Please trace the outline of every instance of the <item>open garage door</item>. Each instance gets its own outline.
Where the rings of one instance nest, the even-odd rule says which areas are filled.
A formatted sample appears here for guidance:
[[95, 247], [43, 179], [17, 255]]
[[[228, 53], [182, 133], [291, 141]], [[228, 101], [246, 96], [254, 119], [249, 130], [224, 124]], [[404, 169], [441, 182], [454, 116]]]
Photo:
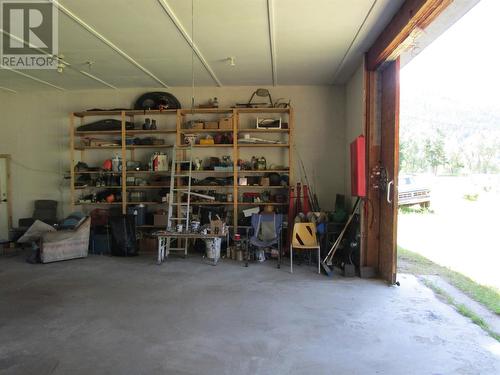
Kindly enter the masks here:
[[381, 90], [380, 103], [381, 112], [380, 121], [381, 146], [380, 153], [380, 163], [383, 173], [382, 177], [381, 194], [379, 194], [380, 204], [379, 218], [380, 226], [378, 267], [381, 276], [391, 284], [396, 283], [397, 237], [397, 188], [399, 164], [399, 82], [399, 59], [387, 64], [380, 73]]
[[366, 207], [368, 214], [364, 230], [366, 235], [364, 243], [363, 258], [362, 262], [367, 266], [375, 268], [378, 272], [379, 276], [391, 284], [396, 283], [397, 205], [397, 187], [399, 160], [399, 58], [394, 61], [388, 62], [376, 71], [367, 71], [365, 81], [368, 100], [366, 104], [367, 134], [368, 179], [367, 199], [370, 204]]
[[452, 2], [452, 0], [406, 0], [396, 14], [365, 55], [365, 120], [367, 180], [367, 203], [365, 207], [365, 219], [363, 223], [363, 236], [361, 258], [361, 266], [375, 269], [379, 276], [391, 284], [396, 283], [397, 235], [397, 187], [399, 163], [399, 84], [400, 56], [405, 49], [413, 43], [417, 35], [427, 28]]

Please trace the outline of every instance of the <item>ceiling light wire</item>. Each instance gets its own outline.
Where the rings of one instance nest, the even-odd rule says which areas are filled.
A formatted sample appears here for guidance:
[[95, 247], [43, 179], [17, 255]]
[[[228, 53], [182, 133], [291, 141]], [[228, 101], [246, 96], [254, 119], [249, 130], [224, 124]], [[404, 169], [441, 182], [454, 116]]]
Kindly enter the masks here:
[[195, 56], [194, 47], [194, 0], [191, 0], [191, 11], [192, 15], [191, 24], [191, 52], [192, 78], [192, 89], [191, 108], [192, 114], [194, 114], [195, 100], [195, 92], [194, 94], [195, 87], [195, 83], [194, 62], [194, 54]]

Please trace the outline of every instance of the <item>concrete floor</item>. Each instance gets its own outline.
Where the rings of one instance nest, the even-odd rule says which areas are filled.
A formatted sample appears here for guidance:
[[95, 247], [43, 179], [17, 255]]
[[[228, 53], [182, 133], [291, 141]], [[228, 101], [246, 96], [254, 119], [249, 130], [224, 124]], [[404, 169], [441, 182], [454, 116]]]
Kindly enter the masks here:
[[381, 282], [357, 279], [329, 279], [314, 273], [314, 267], [299, 266], [291, 276], [286, 269], [276, 270], [271, 262], [252, 265], [246, 269], [236, 262], [221, 263], [214, 268], [195, 258], [174, 260], [162, 266], [153, 265], [152, 259], [143, 257], [127, 259], [94, 256], [89, 258], [45, 265], [29, 265], [20, 257], [0, 258], [0, 374], [310, 374], [500, 374], [500, 344], [488, 336], [478, 327], [435, 298], [432, 292], [410, 276], [400, 276], [401, 287], [388, 287]]

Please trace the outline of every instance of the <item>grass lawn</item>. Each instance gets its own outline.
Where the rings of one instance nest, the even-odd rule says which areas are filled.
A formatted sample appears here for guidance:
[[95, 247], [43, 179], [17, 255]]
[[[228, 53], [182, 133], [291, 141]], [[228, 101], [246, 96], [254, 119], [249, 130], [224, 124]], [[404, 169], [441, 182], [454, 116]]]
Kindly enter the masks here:
[[476, 301], [480, 303], [496, 314], [500, 316], [500, 293], [497, 289], [479, 284], [462, 274], [441, 266], [418, 254], [400, 247], [398, 247], [398, 271], [418, 275], [438, 275], [463, 292]]
[[[437, 275], [441, 277], [476, 301], [480, 303], [496, 314], [500, 316], [500, 292], [494, 288], [485, 286], [477, 283], [465, 276], [448, 268], [441, 266], [418, 254], [407, 250], [398, 246], [398, 272], [408, 273], [416, 275]], [[460, 314], [471, 319], [471, 321], [479, 326], [495, 339], [500, 342], [500, 334], [493, 331], [485, 321], [466, 306], [458, 303], [449, 295], [446, 292], [430, 281], [426, 280], [423, 282], [437, 295], [449, 304], [453, 306]]]

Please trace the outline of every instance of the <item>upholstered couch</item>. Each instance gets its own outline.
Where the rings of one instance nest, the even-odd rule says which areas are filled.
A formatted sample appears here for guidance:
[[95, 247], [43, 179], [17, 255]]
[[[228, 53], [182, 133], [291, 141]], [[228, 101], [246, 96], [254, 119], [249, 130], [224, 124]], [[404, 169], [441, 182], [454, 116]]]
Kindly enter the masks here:
[[53, 232], [47, 232], [41, 237], [40, 246], [40, 258], [42, 263], [46, 263], [77, 258], [87, 257], [88, 253], [90, 233], [90, 217], [85, 217], [72, 229], [64, 229]]

